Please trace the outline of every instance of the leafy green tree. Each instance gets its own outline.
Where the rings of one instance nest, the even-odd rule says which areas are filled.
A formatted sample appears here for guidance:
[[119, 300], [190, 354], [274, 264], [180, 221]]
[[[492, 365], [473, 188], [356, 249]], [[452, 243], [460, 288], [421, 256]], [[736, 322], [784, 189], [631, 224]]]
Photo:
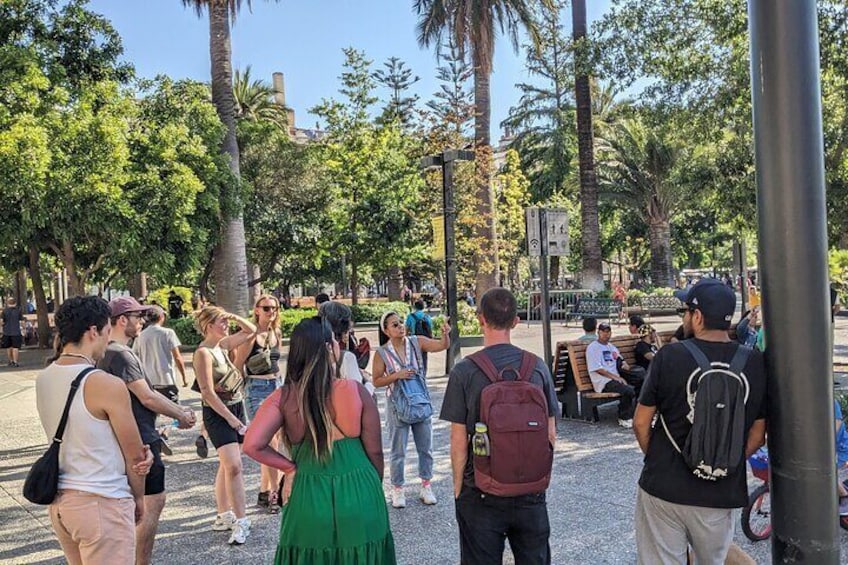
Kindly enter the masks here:
[[519, 31], [526, 30], [534, 45], [538, 43], [538, 32], [535, 12], [537, 8], [554, 9], [553, 0], [493, 0], [484, 2], [477, 0], [415, 0], [413, 4], [419, 17], [418, 30], [418, 42], [424, 46], [440, 46], [445, 36], [452, 36], [462, 56], [470, 50], [474, 73], [475, 95], [475, 144], [477, 152], [477, 212], [480, 220], [476, 229], [480, 245], [475, 254], [477, 274], [476, 287], [478, 296], [499, 282], [496, 218], [491, 180], [492, 171], [490, 82], [497, 30], [507, 35], [517, 52]]
[[517, 288], [519, 260], [524, 254], [526, 234], [524, 209], [530, 203], [530, 180], [522, 173], [520, 158], [518, 152], [513, 149], [509, 149], [506, 154], [506, 161], [503, 168], [496, 177], [495, 182], [499, 228], [499, 250], [501, 263], [506, 266], [506, 279], [512, 288]]
[[386, 122], [397, 119], [403, 126], [410, 124], [419, 96], [415, 95], [410, 96], [406, 95], [409, 89], [421, 79], [417, 75], [413, 76], [412, 70], [406, 66], [405, 62], [396, 57], [390, 57], [383, 65], [385, 69], [380, 69], [371, 74], [375, 81], [389, 90], [391, 95], [377, 122]]

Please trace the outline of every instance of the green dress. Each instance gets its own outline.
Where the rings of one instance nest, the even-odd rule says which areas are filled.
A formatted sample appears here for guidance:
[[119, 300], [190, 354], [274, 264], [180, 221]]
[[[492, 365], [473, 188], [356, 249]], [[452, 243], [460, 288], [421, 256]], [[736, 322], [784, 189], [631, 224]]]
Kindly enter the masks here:
[[280, 537], [275, 560], [275, 564], [296, 565], [392, 565], [396, 563], [394, 543], [390, 529], [387, 509], [380, 479], [368, 458], [359, 438], [345, 438], [334, 442], [332, 454], [327, 461], [318, 461], [310, 445], [306, 441], [291, 447], [292, 458], [297, 465], [297, 472], [289, 503], [283, 508]]

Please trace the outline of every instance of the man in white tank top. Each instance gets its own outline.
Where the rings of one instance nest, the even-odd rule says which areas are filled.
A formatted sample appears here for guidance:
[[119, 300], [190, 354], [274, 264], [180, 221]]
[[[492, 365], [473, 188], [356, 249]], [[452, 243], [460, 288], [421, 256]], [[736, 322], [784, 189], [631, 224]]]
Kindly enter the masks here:
[[[135, 560], [135, 524], [144, 516], [144, 479], [153, 461], [152, 453], [143, 444], [131, 411], [129, 393], [121, 380], [102, 371], [95, 370], [84, 377], [72, 403], [60, 450], [59, 493], [49, 509], [52, 525], [69, 564], [133, 564]], [[37, 411], [48, 439], [52, 438], [58, 426], [73, 380], [84, 370], [92, 367], [104, 353], [110, 336], [109, 309], [106, 301], [94, 296], [71, 298], [63, 303], [56, 314], [55, 321], [62, 347], [60, 355], [36, 378]]]

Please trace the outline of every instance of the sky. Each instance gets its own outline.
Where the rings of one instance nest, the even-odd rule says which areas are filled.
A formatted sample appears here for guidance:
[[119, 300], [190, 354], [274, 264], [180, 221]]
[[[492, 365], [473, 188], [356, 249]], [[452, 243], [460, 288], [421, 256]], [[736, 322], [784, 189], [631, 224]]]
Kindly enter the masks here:
[[[285, 75], [287, 105], [295, 110], [297, 127], [314, 128], [318, 119], [307, 111], [325, 98], [336, 97], [344, 58], [342, 49], [350, 46], [364, 51], [376, 70], [391, 55], [401, 58], [421, 79], [412, 90], [426, 100], [439, 88], [435, 76], [437, 64], [434, 50], [419, 48], [416, 39], [416, 19], [411, 0], [282, 0], [278, 3], [252, 0], [252, 12], [244, 9], [233, 27], [232, 36], [233, 67], [242, 69], [250, 64], [253, 77], [271, 81], [271, 72], [280, 71]], [[140, 77], [151, 78], [162, 73], [176, 79], [187, 78], [208, 82], [210, 78], [208, 23], [206, 16], [199, 18], [193, 9], [184, 7], [181, 0], [90, 0], [90, 9], [107, 17], [122, 37], [126, 60], [132, 63]], [[519, 98], [515, 84], [527, 80], [523, 54], [516, 55], [505, 37], [497, 41], [491, 85], [493, 140], [500, 138], [499, 125]], [[611, 0], [587, 0], [590, 25], [609, 8]], [[570, 25], [570, 11], [563, 19]]]

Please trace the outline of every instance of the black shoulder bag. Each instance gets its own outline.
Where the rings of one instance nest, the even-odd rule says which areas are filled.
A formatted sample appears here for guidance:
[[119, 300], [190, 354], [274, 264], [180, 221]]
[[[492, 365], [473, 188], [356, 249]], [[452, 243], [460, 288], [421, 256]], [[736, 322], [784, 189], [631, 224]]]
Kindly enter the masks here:
[[46, 452], [34, 463], [25, 480], [23, 488], [23, 496], [32, 503], [44, 505], [50, 505], [54, 500], [58, 491], [59, 473], [59, 451], [72, 402], [83, 378], [95, 369], [95, 367], [87, 367], [72, 382], [62, 416], [52, 442]]

